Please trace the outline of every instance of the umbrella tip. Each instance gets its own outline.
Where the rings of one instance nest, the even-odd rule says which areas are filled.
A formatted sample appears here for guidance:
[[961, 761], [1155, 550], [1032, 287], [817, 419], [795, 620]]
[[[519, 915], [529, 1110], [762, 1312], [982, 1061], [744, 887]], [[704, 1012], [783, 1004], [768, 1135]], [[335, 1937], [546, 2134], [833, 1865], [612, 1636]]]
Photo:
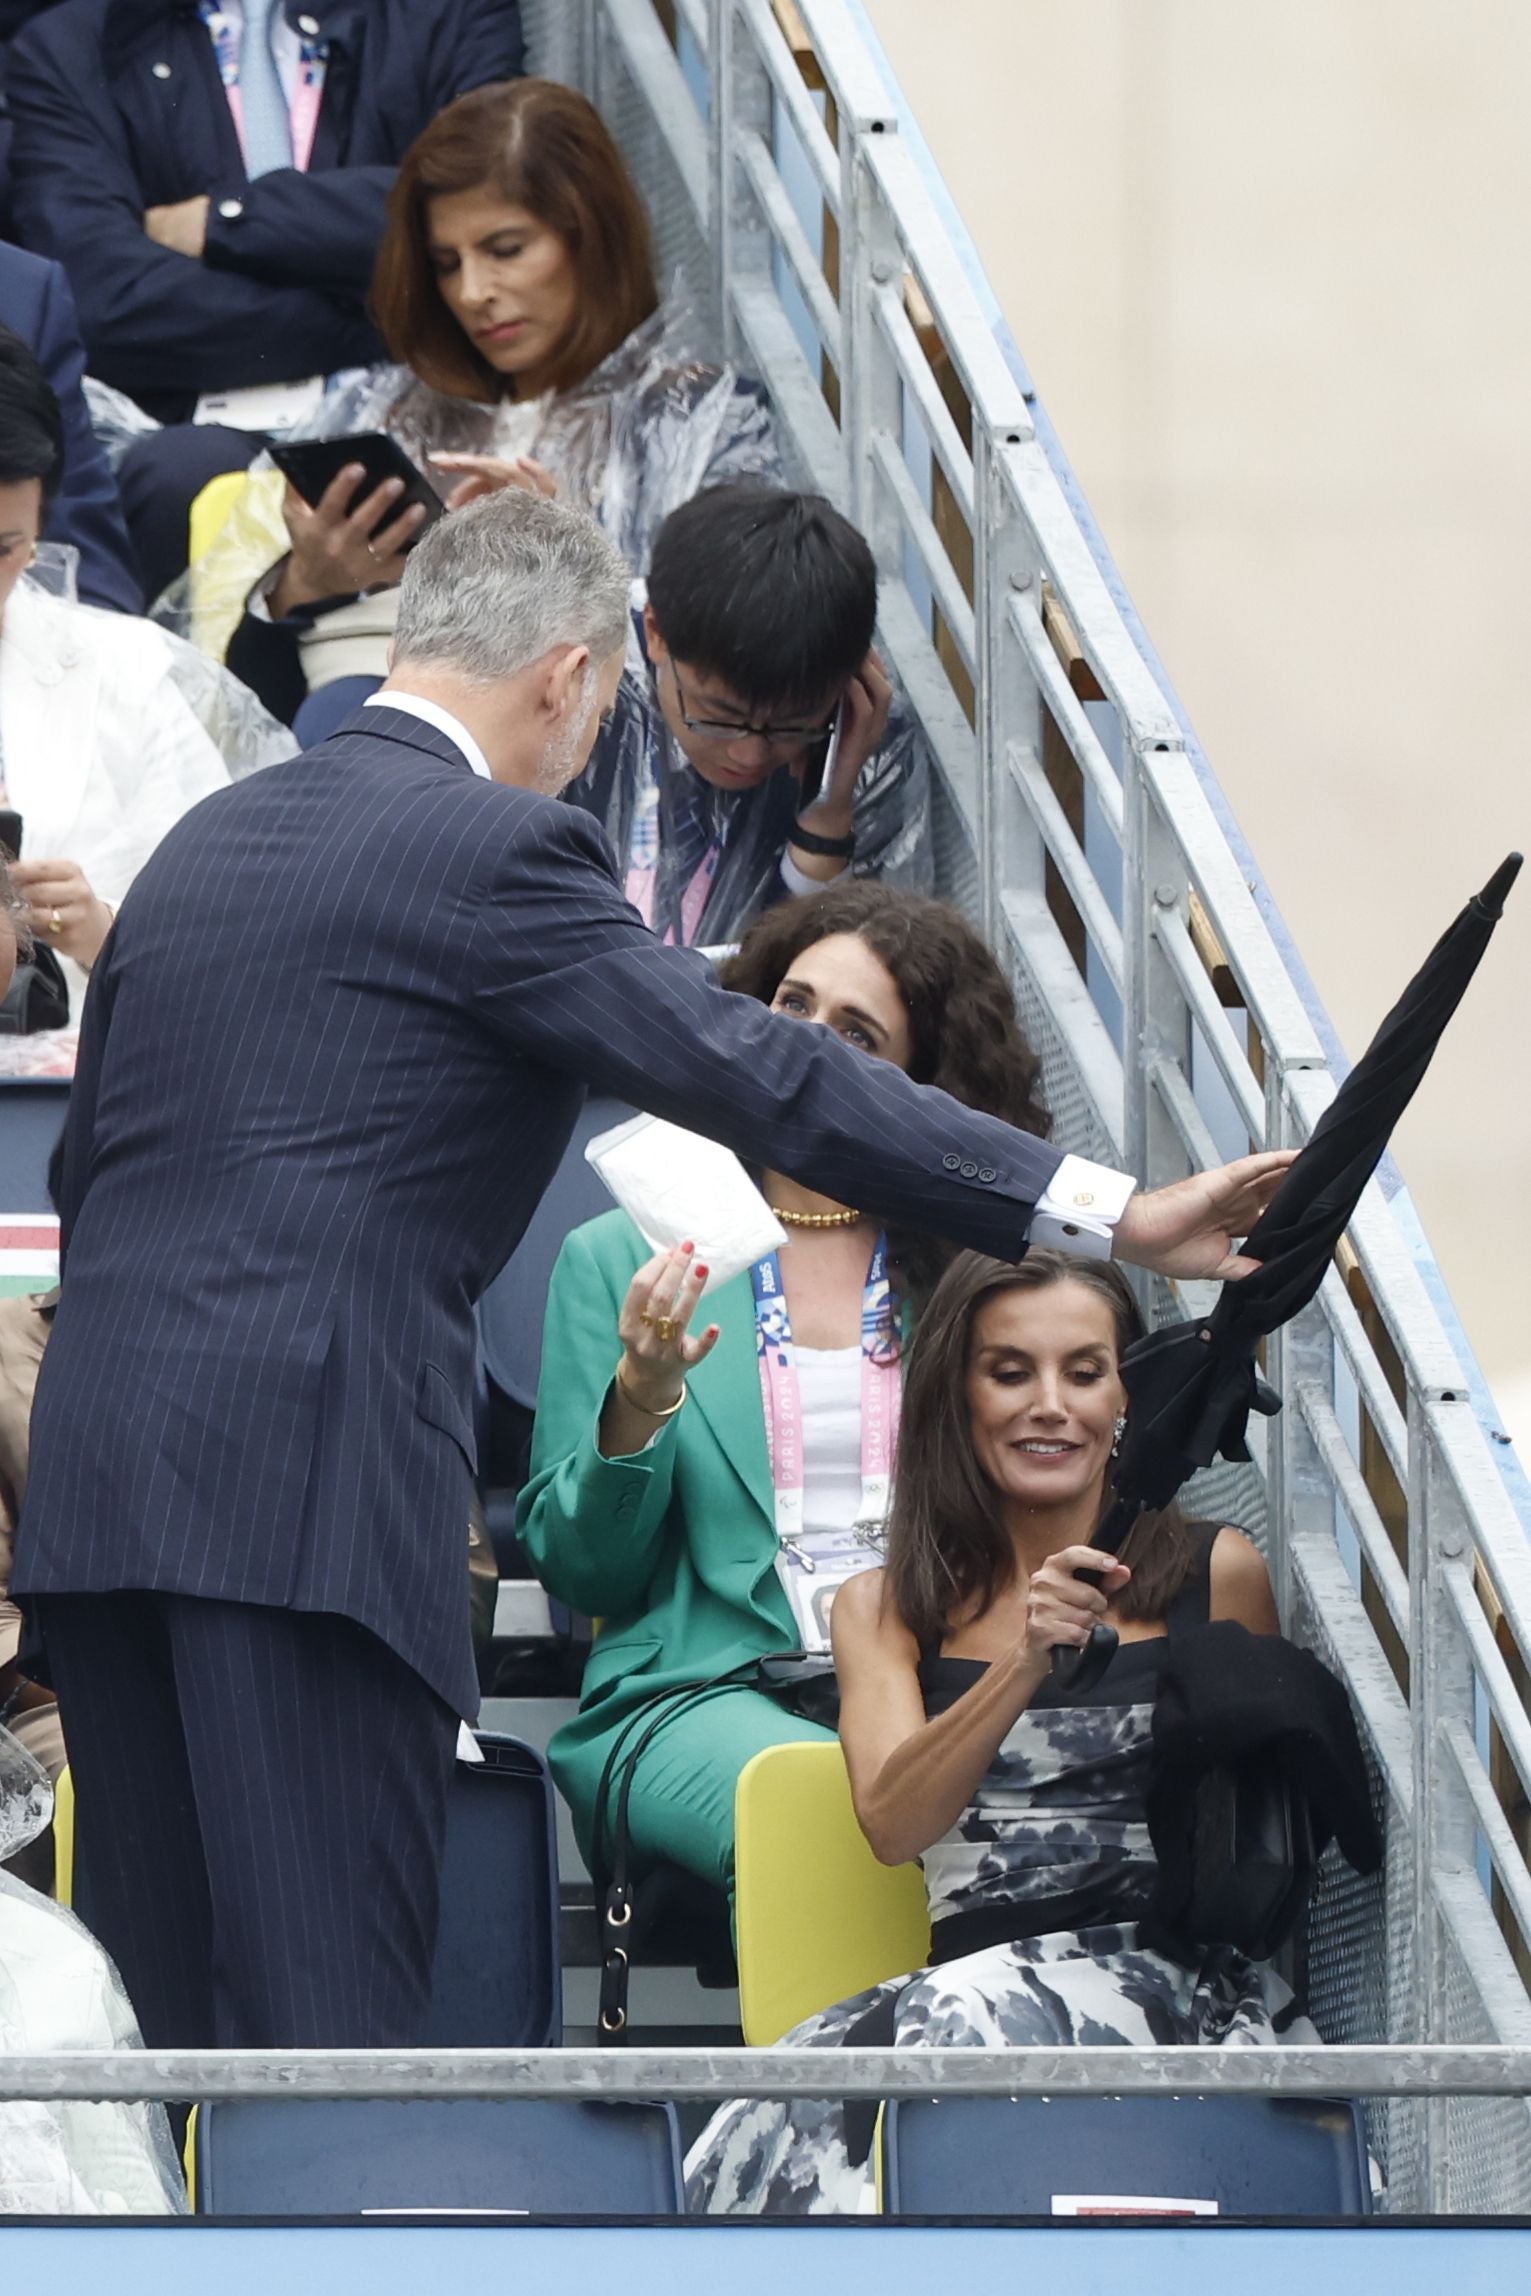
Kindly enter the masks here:
[[1517, 851], [1512, 851], [1499, 866], [1478, 897], [1479, 906], [1490, 918], [1498, 918], [1502, 913], [1505, 898], [1519, 873], [1523, 863], [1523, 855]]

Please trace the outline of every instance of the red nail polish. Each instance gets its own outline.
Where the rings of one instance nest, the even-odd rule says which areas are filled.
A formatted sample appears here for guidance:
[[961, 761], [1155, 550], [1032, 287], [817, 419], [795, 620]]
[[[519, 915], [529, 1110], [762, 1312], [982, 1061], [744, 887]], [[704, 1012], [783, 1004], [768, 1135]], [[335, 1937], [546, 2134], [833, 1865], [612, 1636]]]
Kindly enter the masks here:
[[721, 1327], [714, 1324], [708, 1327], [708, 1338], [714, 1340], [720, 1336]]
[[695, 1269], [695, 1274], [698, 1279], [705, 1282], [709, 1272], [707, 1267], [703, 1264], [698, 1263]]
[[681, 1248], [683, 1252], [689, 1254], [693, 1252], [695, 1248], [693, 1240], [687, 1240], [682, 1243]]

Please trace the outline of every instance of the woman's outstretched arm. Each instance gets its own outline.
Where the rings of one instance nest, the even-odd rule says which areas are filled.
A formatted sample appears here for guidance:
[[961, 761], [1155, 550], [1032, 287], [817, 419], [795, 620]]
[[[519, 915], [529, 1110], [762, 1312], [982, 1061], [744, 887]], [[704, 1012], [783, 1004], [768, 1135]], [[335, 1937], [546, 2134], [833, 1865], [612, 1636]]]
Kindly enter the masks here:
[[[1025, 1635], [941, 1716], [926, 1721], [918, 1678], [919, 1651], [914, 1637], [885, 1596], [885, 1574], [874, 1570], [852, 1579], [839, 1591], [832, 1614], [833, 1647], [841, 1694], [840, 1736], [859, 1822], [876, 1857], [890, 1866], [918, 1857], [952, 1828], [1008, 1733], [1049, 1673], [1051, 1648], [1059, 1643], [1080, 1647], [1130, 1573], [1109, 1554], [1072, 1546], [1053, 1556], [1031, 1577]], [[1103, 1573], [1102, 1590], [1074, 1576], [1083, 1568]]]

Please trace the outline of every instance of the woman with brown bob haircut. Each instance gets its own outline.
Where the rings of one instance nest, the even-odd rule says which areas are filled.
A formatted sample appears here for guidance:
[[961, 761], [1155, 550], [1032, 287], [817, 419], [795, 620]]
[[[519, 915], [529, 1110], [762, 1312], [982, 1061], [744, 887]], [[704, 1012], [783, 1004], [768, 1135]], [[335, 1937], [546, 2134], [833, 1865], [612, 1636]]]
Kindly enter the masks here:
[[[1224, 1946], [1189, 1950], [1189, 1966], [1152, 1949], [1137, 1932], [1156, 1874], [1144, 1803], [1155, 1689], [1171, 1637], [1218, 1618], [1271, 1634], [1279, 1628], [1263, 1558], [1240, 1532], [1166, 1510], [1139, 1522], [1120, 1560], [1089, 1543], [1107, 1502], [1127, 1408], [1120, 1359], [1144, 1327], [1128, 1280], [1116, 1265], [1038, 1249], [1015, 1266], [964, 1253], [950, 1264], [920, 1317], [907, 1374], [886, 1565], [848, 1580], [835, 1605], [833, 1643], [841, 1696], [839, 1729], [859, 1822], [882, 1862], [922, 1861], [933, 1930], [929, 1964], [822, 2012], [785, 2035], [785, 2045], [1016, 2046], [1082, 2043], [1244, 2045], [1317, 2038], [1272, 1970]], [[688, 2162], [688, 2204], [717, 2212], [854, 2213], [867, 2204], [871, 2163], [842, 2107], [798, 2102], [731, 2104], [715, 2117]], [[1053, 1646], [1082, 1646], [1099, 1617], [1116, 1625], [1120, 1648], [1096, 1686], [1078, 1697], [1058, 1687], [1050, 1671]]]
[[[703, 487], [746, 476], [779, 483], [780, 465], [766, 391], [733, 368], [700, 360], [688, 312], [661, 302], [643, 202], [599, 113], [577, 90], [543, 78], [486, 85], [450, 104], [409, 147], [394, 186], [374, 280], [374, 310], [395, 364], [369, 370], [328, 394], [307, 436], [342, 437], [383, 429], [441, 486], [449, 509], [507, 485], [555, 495], [590, 509], [641, 577], [663, 517]], [[384, 674], [404, 558], [425, 514], [395, 511], [396, 483], [356, 496], [361, 471], [349, 465], [314, 506], [288, 488], [282, 510], [290, 548], [264, 583], [262, 610], [245, 618], [229, 647], [229, 664], [285, 717], [320, 687], [338, 690], [307, 710], [300, 732], [311, 741], [351, 709]]]
[[[930, 1237], [882, 1230], [874, 1218], [769, 1171], [757, 1176], [790, 1244], [701, 1299], [706, 1272], [690, 1249], [654, 1254], [625, 1212], [610, 1212], [569, 1235], [550, 1282], [531, 1472], [519, 1509], [518, 1533], [544, 1585], [575, 1608], [604, 1620], [586, 1670], [580, 1714], [553, 1738], [549, 1758], [593, 1870], [610, 1869], [630, 1770], [625, 1825], [637, 1870], [675, 1862], [723, 1890], [732, 1890], [734, 1789], [744, 1764], [770, 1743], [829, 1735], [798, 1703], [771, 1696], [755, 1677], [761, 1661], [795, 1651], [811, 1655], [827, 1678], [829, 1620], [838, 1585], [880, 1551], [907, 1335], [951, 1250]], [[1036, 1059], [1018, 1024], [1012, 994], [993, 956], [954, 909], [863, 879], [785, 902], [754, 922], [722, 976], [726, 986], [948, 1091], [964, 1104], [1046, 1136]], [[734, 1678], [724, 1694], [702, 1689], [722, 1676]]]

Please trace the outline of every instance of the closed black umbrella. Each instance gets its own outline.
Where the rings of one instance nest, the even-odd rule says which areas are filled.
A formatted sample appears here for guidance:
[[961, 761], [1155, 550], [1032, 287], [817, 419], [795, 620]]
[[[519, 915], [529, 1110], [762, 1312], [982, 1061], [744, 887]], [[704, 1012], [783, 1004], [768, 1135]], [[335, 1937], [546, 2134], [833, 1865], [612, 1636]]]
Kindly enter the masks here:
[[[1281, 1401], [1258, 1376], [1257, 1342], [1298, 1314], [1314, 1298], [1342, 1234], [1486, 948], [1523, 857], [1513, 852], [1441, 937], [1343, 1084], [1242, 1248], [1261, 1264], [1250, 1276], [1226, 1284], [1210, 1316], [1157, 1330], [1126, 1350], [1120, 1367], [1129, 1398], [1128, 1421], [1108, 1509], [1091, 1543], [1117, 1553], [1142, 1512], [1167, 1505], [1190, 1475], [1216, 1458], [1246, 1462], [1249, 1413], [1274, 1414]], [[1116, 1646], [1115, 1630], [1098, 1624], [1085, 1651], [1056, 1650], [1054, 1671], [1080, 1690], [1098, 1678]]]

